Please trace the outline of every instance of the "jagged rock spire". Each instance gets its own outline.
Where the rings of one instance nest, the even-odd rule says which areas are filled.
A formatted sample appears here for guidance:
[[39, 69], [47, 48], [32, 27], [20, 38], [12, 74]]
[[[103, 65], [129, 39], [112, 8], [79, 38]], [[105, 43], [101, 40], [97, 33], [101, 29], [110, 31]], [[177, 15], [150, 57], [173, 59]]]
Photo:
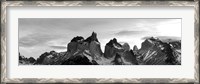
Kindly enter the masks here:
[[93, 41], [97, 40], [97, 32], [96, 34], [93, 30], [91, 37], [92, 42]]
[[81, 36], [77, 36], [75, 37], [70, 41], [73, 42], [77, 42], [85, 39]]
[[138, 47], [135, 45], [134, 44], [133, 51], [138, 51]]
[[118, 43], [116, 38], [114, 38], [110, 40], [106, 45], [112, 47], [113, 47], [113, 44], [115, 44], [121, 47], [122, 47], [122, 45]]
[[96, 33], [93, 31], [91, 36], [86, 39], [85, 41], [90, 43], [91, 41], [95, 41], [99, 42], [97, 38], [97, 33]]

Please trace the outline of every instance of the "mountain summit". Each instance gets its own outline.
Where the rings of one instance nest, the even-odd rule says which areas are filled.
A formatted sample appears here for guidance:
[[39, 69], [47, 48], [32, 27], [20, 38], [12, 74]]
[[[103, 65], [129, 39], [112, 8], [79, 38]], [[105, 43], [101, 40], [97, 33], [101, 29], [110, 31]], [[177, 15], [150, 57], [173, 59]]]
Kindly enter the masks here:
[[158, 38], [153, 37], [147, 38], [142, 42], [140, 50], [135, 44], [132, 50], [129, 44], [125, 42], [118, 42], [116, 38], [111, 39], [105, 46], [105, 49], [103, 53], [101, 49], [101, 44], [98, 40], [97, 35], [97, 33], [93, 32], [92, 33], [89, 37], [85, 39], [81, 36], [77, 36], [72, 38], [72, 39], [67, 45], [67, 51], [63, 52], [57, 52], [53, 51], [42, 53], [40, 57], [35, 60], [34, 58], [26, 58], [23, 56], [19, 55], [19, 64], [25, 64], [46, 65], [180, 65], [181, 63], [181, 41], [174, 41], [170, 40], [170, 42], [163, 41]]
[[85, 40], [85, 41], [89, 43], [93, 41], [99, 42], [97, 38], [97, 33], [93, 32], [92, 31], [92, 35]]
[[181, 55], [180, 50], [181, 52], [180, 48], [175, 47], [172, 46], [178, 46], [180, 47], [179, 42], [173, 42], [167, 43], [169, 42], [162, 42], [160, 39], [152, 37], [148, 39], [147, 39], [142, 43], [142, 47], [140, 48], [138, 52], [140, 53], [140, 58], [142, 58], [142, 64], [149, 65], [173, 65], [180, 64], [180, 59]]

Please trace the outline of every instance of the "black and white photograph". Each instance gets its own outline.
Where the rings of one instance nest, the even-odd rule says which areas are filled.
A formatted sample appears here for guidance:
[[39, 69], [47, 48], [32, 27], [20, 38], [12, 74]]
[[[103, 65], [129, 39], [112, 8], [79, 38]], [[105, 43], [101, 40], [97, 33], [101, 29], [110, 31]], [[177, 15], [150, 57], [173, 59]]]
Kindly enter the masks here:
[[1, 17], [1, 82], [4, 83], [66, 83], [199, 83], [199, 20], [198, 1], [138, 1], [66, 1], [20, 1], [3, 1], [1, 5], [2, 12]]
[[181, 25], [182, 19], [178, 18], [18, 18], [18, 30], [19, 60], [19, 65], [181, 65]]

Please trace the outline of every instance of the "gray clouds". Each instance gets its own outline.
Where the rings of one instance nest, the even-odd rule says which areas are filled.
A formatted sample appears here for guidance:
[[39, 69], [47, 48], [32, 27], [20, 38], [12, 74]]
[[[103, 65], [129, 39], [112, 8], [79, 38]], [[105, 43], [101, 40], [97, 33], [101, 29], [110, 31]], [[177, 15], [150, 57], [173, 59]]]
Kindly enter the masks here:
[[19, 38], [19, 46], [22, 47], [30, 47], [38, 45], [43, 45], [47, 42], [49, 41], [58, 39], [58, 35], [54, 35], [40, 34], [34, 33], [36, 34], [31, 34], [21, 38]]
[[120, 31], [114, 34], [117, 35], [122, 36], [133, 35], [140, 35], [146, 33], [148, 31], [134, 31], [122, 30], [124, 31]]
[[51, 48], [58, 49], [67, 49], [67, 47], [65, 46], [50, 46]]
[[[164, 42], [174, 41], [178, 41], [181, 40], [181, 37], [171, 36], [156, 36], [156, 39], [157, 38], [158, 38]], [[148, 39], [155, 36], [146, 36], [142, 38], [140, 39], [143, 40]]]

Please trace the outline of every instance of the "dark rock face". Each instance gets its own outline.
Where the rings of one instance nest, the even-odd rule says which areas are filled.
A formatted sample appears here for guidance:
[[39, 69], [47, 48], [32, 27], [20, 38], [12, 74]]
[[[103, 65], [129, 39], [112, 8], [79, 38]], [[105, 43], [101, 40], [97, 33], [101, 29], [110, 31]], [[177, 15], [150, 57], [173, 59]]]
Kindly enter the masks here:
[[92, 64], [95, 65], [100, 65], [94, 60], [92, 60]]
[[165, 62], [168, 63], [174, 64], [175, 60], [175, 58], [172, 53], [173, 53], [173, 50], [172, 50], [170, 45], [166, 43], [163, 43], [163, 47], [164, 47], [161, 51], [166, 54], [167, 60], [166, 58]]
[[115, 38], [111, 40], [106, 44], [104, 53], [104, 57], [109, 58], [113, 58], [111, 57], [116, 56], [114, 55], [118, 52], [123, 52], [124, 50], [122, 47], [122, 45], [118, 43], [116, 38]]
[[119, 53], [116, 53], [116, 55], [113, 61], [112, 62], [113, 65], [124, 65], [124, 63]]
[[105, 58], [113, 58], [115, 56], [114, 60], [115, 59], [116, 61], [116, 58], [122, 60], [124, 65], [125, 63], [126, 65], [126, 63], [135, 65], [138, 64], [136, 57], [136, 54], [132, 51], [134, 50], [130, 50], [130, 47], [128, 43], [123, 43], [123, 45], [122, 45], [118, 43], [116, 38], [115, 38], [111, 40], [106, 44], [106, 45], [104, 54]]
[[31, 64], [35, 63], [36, 61], [33, 57], [27, 58], [21, 55], [20, 54], [19, 52], [19, 63], [20, 65]]
[[100, 43], [95, 41], [92, 41], [91, 43], [90, 41], [89, 50], [94, 60], [95, 59], [99, 59], [97, 58], [102, 57], [103, 53], [100, 46]]
[[89, 50], [93, 57], [93, 58], [101, 56], [103, 54], [100, 47], [100, 44], [97, 38], [97, 35], [94, 31], [91, 36], [89, 36], [85, 41], [83, 37], [78, 36], [73, 38], [72, 41], [68, 44], [67, 49], [69, 53], [73, 54], [77, 52], [78, 51], [80, 51]]
[[148, 50], [154, 45], [152, 41], [147, 39], [148, 40], [145, 40], [142, 44], [140, 51], [141, 52], [147, 50]]
[[19, 60], [22, 60], [23, 59], [22, 56], [19, 55]]
[[173, 64], [180, 65], [181, 63], [181, 41], [175, 41], [173, 42], [169, 42], [170, 45], [172, 50], [173, 50], [173, 53], [172, 53], [174, 57], [171, 57], [175, 59], [173, 62]]
[[122, 47], [125, 51], [129, 51], [130, 49], [130, 47], [128, 43], [124, 43], [122, 46]]
[[139, 50], [137, 46], [135, 45], [134, 44], [133, 51], [138, 51]]
[[58, 65], [62, 63], [64, 59], [65, 60], [66, 59], [66, 55], [70, 55], [65, 52], [62, 52], [58, 53], [54, 51], [49, 51], [51, 52], [46, 52], [42, 54], [41, 54], [39, 58], [37, 58], [36, 62], [33, 64], [38, 65]]
[[67, 47], [67, 51], [73, 53], [75, 53], [77, 51], [78, 43], [76, 42], [70, 42]]
[[116, 38], [114, 38], [110, 40], [106, 45], [106, 46], [113, 47], [114, 47], [114, 44], [119, 47], [122, 47], [122, 45], [118, 43]]
[[35, 64], [43, 64], [43, 62], [46, 56], [47, 58], [47, 56], [51, 54], [47, 52], [44, 53], [37, 59]]
[[29, 63], [34, 63], [36, 60], [32, 57], [31, 57], [27, 59], [31, 62]]
[[95, 61], [95, 59], [99, 59], [103, 54], [102, 49], [101, 51], [100, 43], [97, 38], [97, 34], [94, 32], [93, 31], [92, 35], [87, 38], [84, 42], [86, 42], [88, 44], [88, 48], [87, 48], [91, 54], [92, 57]]
[[106, 44], [106, 45], [104, 54], [105, 58], [113, 58], [115, 56], [114, 60], [115, 59], [121, 59], [123, 62], [123, 64], [127, 64], [126, 63], [135, 65], [138, 64], [136, 57], [136, 54], [132, 51], [134, 50], [130, 50], [130, 47], [128, 43], [123, 43], [123, 45], [122, 45], [118, 43], [116, 38], [115, 38], [111, 40]]
[[181, 49], [181, 41], [176, 41], [172, 42], [169, 42], [169, 44], [170, 44], [172, 48], [177, 49]]
[[97, 65], [99, 64], [95, 61], [93, 59], [91, 63], [90, 60], [85, 56], [77, 55], [79, 56], [73, 56], [68, 59], [64, 62], [63, 61], [62, 65]]
[[171, 65], [178, 64], [180, 63], [176, 60], [177, 58], [178, 57], [173, 54], [174, 53], [174, 49], [170, 46], [172, 44], [163, 42], [162, 41], [158, 39], [151, 37], [153, 38], [146, 39], [142, 44], [142, 46], [140, 50], [139, 51], [140, 55], [141, 54], [142, 63], [146, 65], [148, 64], [149, 65]]
[[85, 39], [81, 36], [76, 36], [78, 37], [74, 37], [71, 41], [72, 42], [76, 42], [83, 41]]
[[78, 50], [78, 47], [79, 49], [82, 45], [83, 47], [83, 44], [84, 38], [80, 36], [77, 36], [76, 38], [75, 36], [67, 46], [67, 51], [73, 54], [74, 53]]
[[134, 54], [135, 53], [131, 50], [129, 51], [125, 51], [124, 54], [123, 59], [124, 57], [124, 61], [128, 62], [134, 65], [138, 65], [138, 63], [136, 57], [138, 55]]
[[93, 41], [99, 42], [97, 38], [97, 35], [94, 31], [91, 36], [86, 39], [85, 42], [91, 43]]

